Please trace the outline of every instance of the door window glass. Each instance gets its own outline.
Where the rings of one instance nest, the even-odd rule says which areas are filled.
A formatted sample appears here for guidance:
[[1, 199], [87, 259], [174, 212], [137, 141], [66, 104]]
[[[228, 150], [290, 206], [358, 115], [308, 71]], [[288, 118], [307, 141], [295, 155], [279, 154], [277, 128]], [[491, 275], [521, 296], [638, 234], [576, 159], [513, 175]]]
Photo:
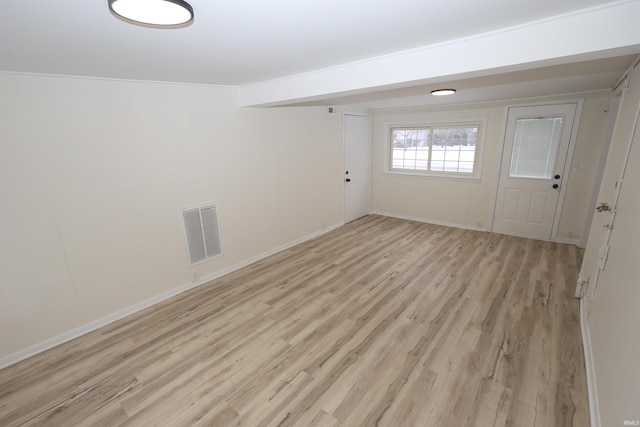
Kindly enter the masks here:
[[563, 117], [546, 117], [544, 118], [537, 118], [517, 119], [509, 176], [514, 177], [545, 179], [551, 179], [554, 170], [556, 155], [563, 125]]

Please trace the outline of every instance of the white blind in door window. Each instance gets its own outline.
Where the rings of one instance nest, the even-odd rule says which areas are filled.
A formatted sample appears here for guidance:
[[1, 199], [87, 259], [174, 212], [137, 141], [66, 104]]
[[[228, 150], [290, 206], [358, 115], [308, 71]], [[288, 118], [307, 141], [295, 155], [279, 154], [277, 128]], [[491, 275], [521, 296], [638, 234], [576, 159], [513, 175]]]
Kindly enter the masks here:
[[520, 177], [544, 179], [551, 179], [554, 170], [556, 154], [561, 134], [563, 123], [563, 117], [548, 117], [544, 118], [520, 119], [516, 121], [515, 134], [509, 176], [514, 177]]

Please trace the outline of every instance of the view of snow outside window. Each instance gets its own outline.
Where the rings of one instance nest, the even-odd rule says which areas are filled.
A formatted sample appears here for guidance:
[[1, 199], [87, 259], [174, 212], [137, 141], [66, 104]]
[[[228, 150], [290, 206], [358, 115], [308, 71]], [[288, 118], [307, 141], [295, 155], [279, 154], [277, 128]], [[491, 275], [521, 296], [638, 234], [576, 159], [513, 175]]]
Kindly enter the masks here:
[[461, 127], [417, 127], [405, 128], [395, 127], [391, 129], [392, 142], [391, 169], [408, 171], [458, 173], [465, 174], [473, 174], [475, 162], [479, 125]]

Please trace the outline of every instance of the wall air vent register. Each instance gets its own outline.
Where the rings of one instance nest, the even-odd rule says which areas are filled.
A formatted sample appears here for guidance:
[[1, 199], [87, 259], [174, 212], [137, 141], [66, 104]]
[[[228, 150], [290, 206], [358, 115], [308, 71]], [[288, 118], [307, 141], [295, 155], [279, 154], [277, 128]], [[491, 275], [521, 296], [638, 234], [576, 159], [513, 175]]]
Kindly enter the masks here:
[[209, 203], [200, 206], [182, 209], [183, 227], [187, 252], [190, 266], [215, 257], [221, 255], [222, 251], [218, 219], [217, 207], [215, 203]]

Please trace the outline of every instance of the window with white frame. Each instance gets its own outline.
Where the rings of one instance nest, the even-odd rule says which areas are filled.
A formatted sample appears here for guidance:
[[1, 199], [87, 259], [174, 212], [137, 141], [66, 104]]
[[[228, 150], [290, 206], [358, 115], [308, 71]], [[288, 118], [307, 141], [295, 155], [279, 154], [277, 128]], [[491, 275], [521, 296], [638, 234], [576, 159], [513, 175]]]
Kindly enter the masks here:
[[473, 122], [439, 125], [401, 126], [389, 125], [389, 171], [402, 173], [475, 178], [479, 177], [479, 159], [482, 124], [481, 122]]

